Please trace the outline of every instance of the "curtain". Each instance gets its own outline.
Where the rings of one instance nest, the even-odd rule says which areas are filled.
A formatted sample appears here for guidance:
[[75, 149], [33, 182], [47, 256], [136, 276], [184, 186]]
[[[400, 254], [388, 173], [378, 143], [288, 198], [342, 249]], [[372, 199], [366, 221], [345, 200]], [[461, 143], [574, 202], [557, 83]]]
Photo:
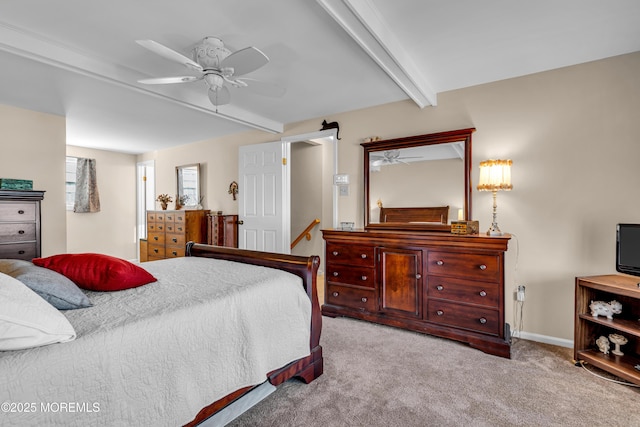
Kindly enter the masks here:
[[100, 206], [99, 195], [96, 176], [96, 159], [77, 158], [76, 177], [76, 184], [74, 208], [74, 212], [81, 213], [91, 213], [100, 211]]

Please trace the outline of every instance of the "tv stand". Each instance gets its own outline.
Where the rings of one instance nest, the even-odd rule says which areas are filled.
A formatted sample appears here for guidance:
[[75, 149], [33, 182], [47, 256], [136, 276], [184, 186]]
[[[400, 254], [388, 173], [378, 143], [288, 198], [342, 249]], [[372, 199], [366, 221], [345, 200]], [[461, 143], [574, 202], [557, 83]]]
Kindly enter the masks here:
[[[575, 299], [575, 319], [574, 358], [577, 365], [581, 362], [586, 362], [632, 383], [640, 385], [640, 369], [635, 367], [640, 365], [640, 284], [637, 277], [625, 275], [617, 274], [576, 278]], [[623, 355], [605, 354], [598, 349], [595, 341], [601, 336], [609, 337], [613, 333], [624, 336], [628, 341], [622, 348]], [[593, 317], [589, 308], [591, 301], [603, 301], [608, 302], [615, 300], [622, 304], [622, 313], [614, 314], [612, 320], [602, 316]], [[611, 349], [615, 348], [612, 343]]]

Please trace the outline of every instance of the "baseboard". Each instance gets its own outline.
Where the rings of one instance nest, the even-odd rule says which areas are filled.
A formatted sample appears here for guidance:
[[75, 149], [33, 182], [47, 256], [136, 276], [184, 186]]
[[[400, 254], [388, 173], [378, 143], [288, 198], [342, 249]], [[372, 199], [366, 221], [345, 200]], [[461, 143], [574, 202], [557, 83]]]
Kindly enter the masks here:
[[518, 338], [549, 344], [569, 348], [573, 348], [574, 344], [573, 340], [570, 340], [533, 333], [529, 333], [524, 331], [520, 332], [516, 331], [512, 331], [512, 337]]

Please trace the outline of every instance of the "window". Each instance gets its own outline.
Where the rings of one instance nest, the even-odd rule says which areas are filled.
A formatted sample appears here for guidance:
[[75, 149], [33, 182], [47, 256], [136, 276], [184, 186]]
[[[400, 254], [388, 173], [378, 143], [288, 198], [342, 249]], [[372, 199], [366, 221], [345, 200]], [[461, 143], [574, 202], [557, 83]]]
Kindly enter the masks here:
[[66, 209], [72, 211], [73, 211], [75, 199], [76, 177], [76, 171], [77, 157], [66, 157], [65, 179], [66, 189]]

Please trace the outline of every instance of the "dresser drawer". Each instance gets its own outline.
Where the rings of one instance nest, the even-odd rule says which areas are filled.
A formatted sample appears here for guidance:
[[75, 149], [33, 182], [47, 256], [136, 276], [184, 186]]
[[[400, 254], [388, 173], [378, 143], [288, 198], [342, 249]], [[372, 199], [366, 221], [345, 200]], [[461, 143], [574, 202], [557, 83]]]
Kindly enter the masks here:
[[0, 223], [0, 242], [17, 242], [32, 241], [36, 240], [36, 226], [35, 222], [31, 222], [27, 223]]
[[175, 220], [175, 213], [171, 212], [164, 213], [165, 217], [164, 219], [165, 223], [174, 222]]
[[2, 202], [0, 205], [0, 221], [5, 222], [28, 222], [36, 220], [37, 203], [21, 202]]
[[499, 322], [499, 311], [490, 309], [438, 300], [429, 299], [428, 303], [427, 320], [440, 324], [458, 327], [493, 335], [499, 336], [502, 326]]
[[151, 257], [158, 258], [164, 258], [165, 256], [165, 249], [164, 245], [162, 245], [152, 244], [149, 240], [148, 245], [148, 255], [151, 259]]
[[345, 265], [332, 263], [328, 263], [326, 267], [326, 280], [329, 282], [333, 282], [374, 288], [375, 284], [375, 269], [362, 267], [352, 267]]
[[433, 275], [442, 275], [465, 278], [490, 282], [497, 282], [501, 281], [500, 257], [497, 255], [469, 253], [462, 253], [439, 251], [429, 251], [427, 264], [428, 274]]
[[26, 242], [24, 243], [16, 243], [4, 245], [0, 244], [0, 258], [22, 259], [30, 261], [37, 256], [37, 242]]
[[183, 247], [183, 249], [186, 245], [185, 235], [183, 234], [175, 234], [167, 233], [165, 236], [165, 242], [167, 246], [174, 246]]
[[446, 277], [434, 276], [428, 276], [428, 297], [443, 299], [459, 302], [477, 304], [497, 308], [500, 306], [501, 296], [500, 289], [502, 288], [496, 283], [486, 283]]
[[374, 255], [374, 247], [370, 246], [346, 245], [327, 243], [326, 252], [327, 263], [336, 264], [341, 264], [355, 266], [374, 267], [375, 262]]
[[165, 243], [165, 233], [163, 232], [158, 232], [149, 230], [147, 240], [148, 240], [148, 244], [154, 244], [163, 246]]
[[167, 246], [165, 252], [165, 257], [167, 258], [171, 258], [184, 257], [185, 255], [185, 247], [179, 247]]
[[375, 299], [375, 293], [373, 289], [368, 289], [328, 284], [327, 286], [325, 298], [326, 303], [341, 306], [357, 309], [363, 311], [375, 312], [377, 309], [377, 305]]
[[164, 222], [158, 222], [154, 223], [149, 223], [147, 224], [147, 228], [149, 233], [156, 232], [164, 232], [165, 230], [165, 226]]

